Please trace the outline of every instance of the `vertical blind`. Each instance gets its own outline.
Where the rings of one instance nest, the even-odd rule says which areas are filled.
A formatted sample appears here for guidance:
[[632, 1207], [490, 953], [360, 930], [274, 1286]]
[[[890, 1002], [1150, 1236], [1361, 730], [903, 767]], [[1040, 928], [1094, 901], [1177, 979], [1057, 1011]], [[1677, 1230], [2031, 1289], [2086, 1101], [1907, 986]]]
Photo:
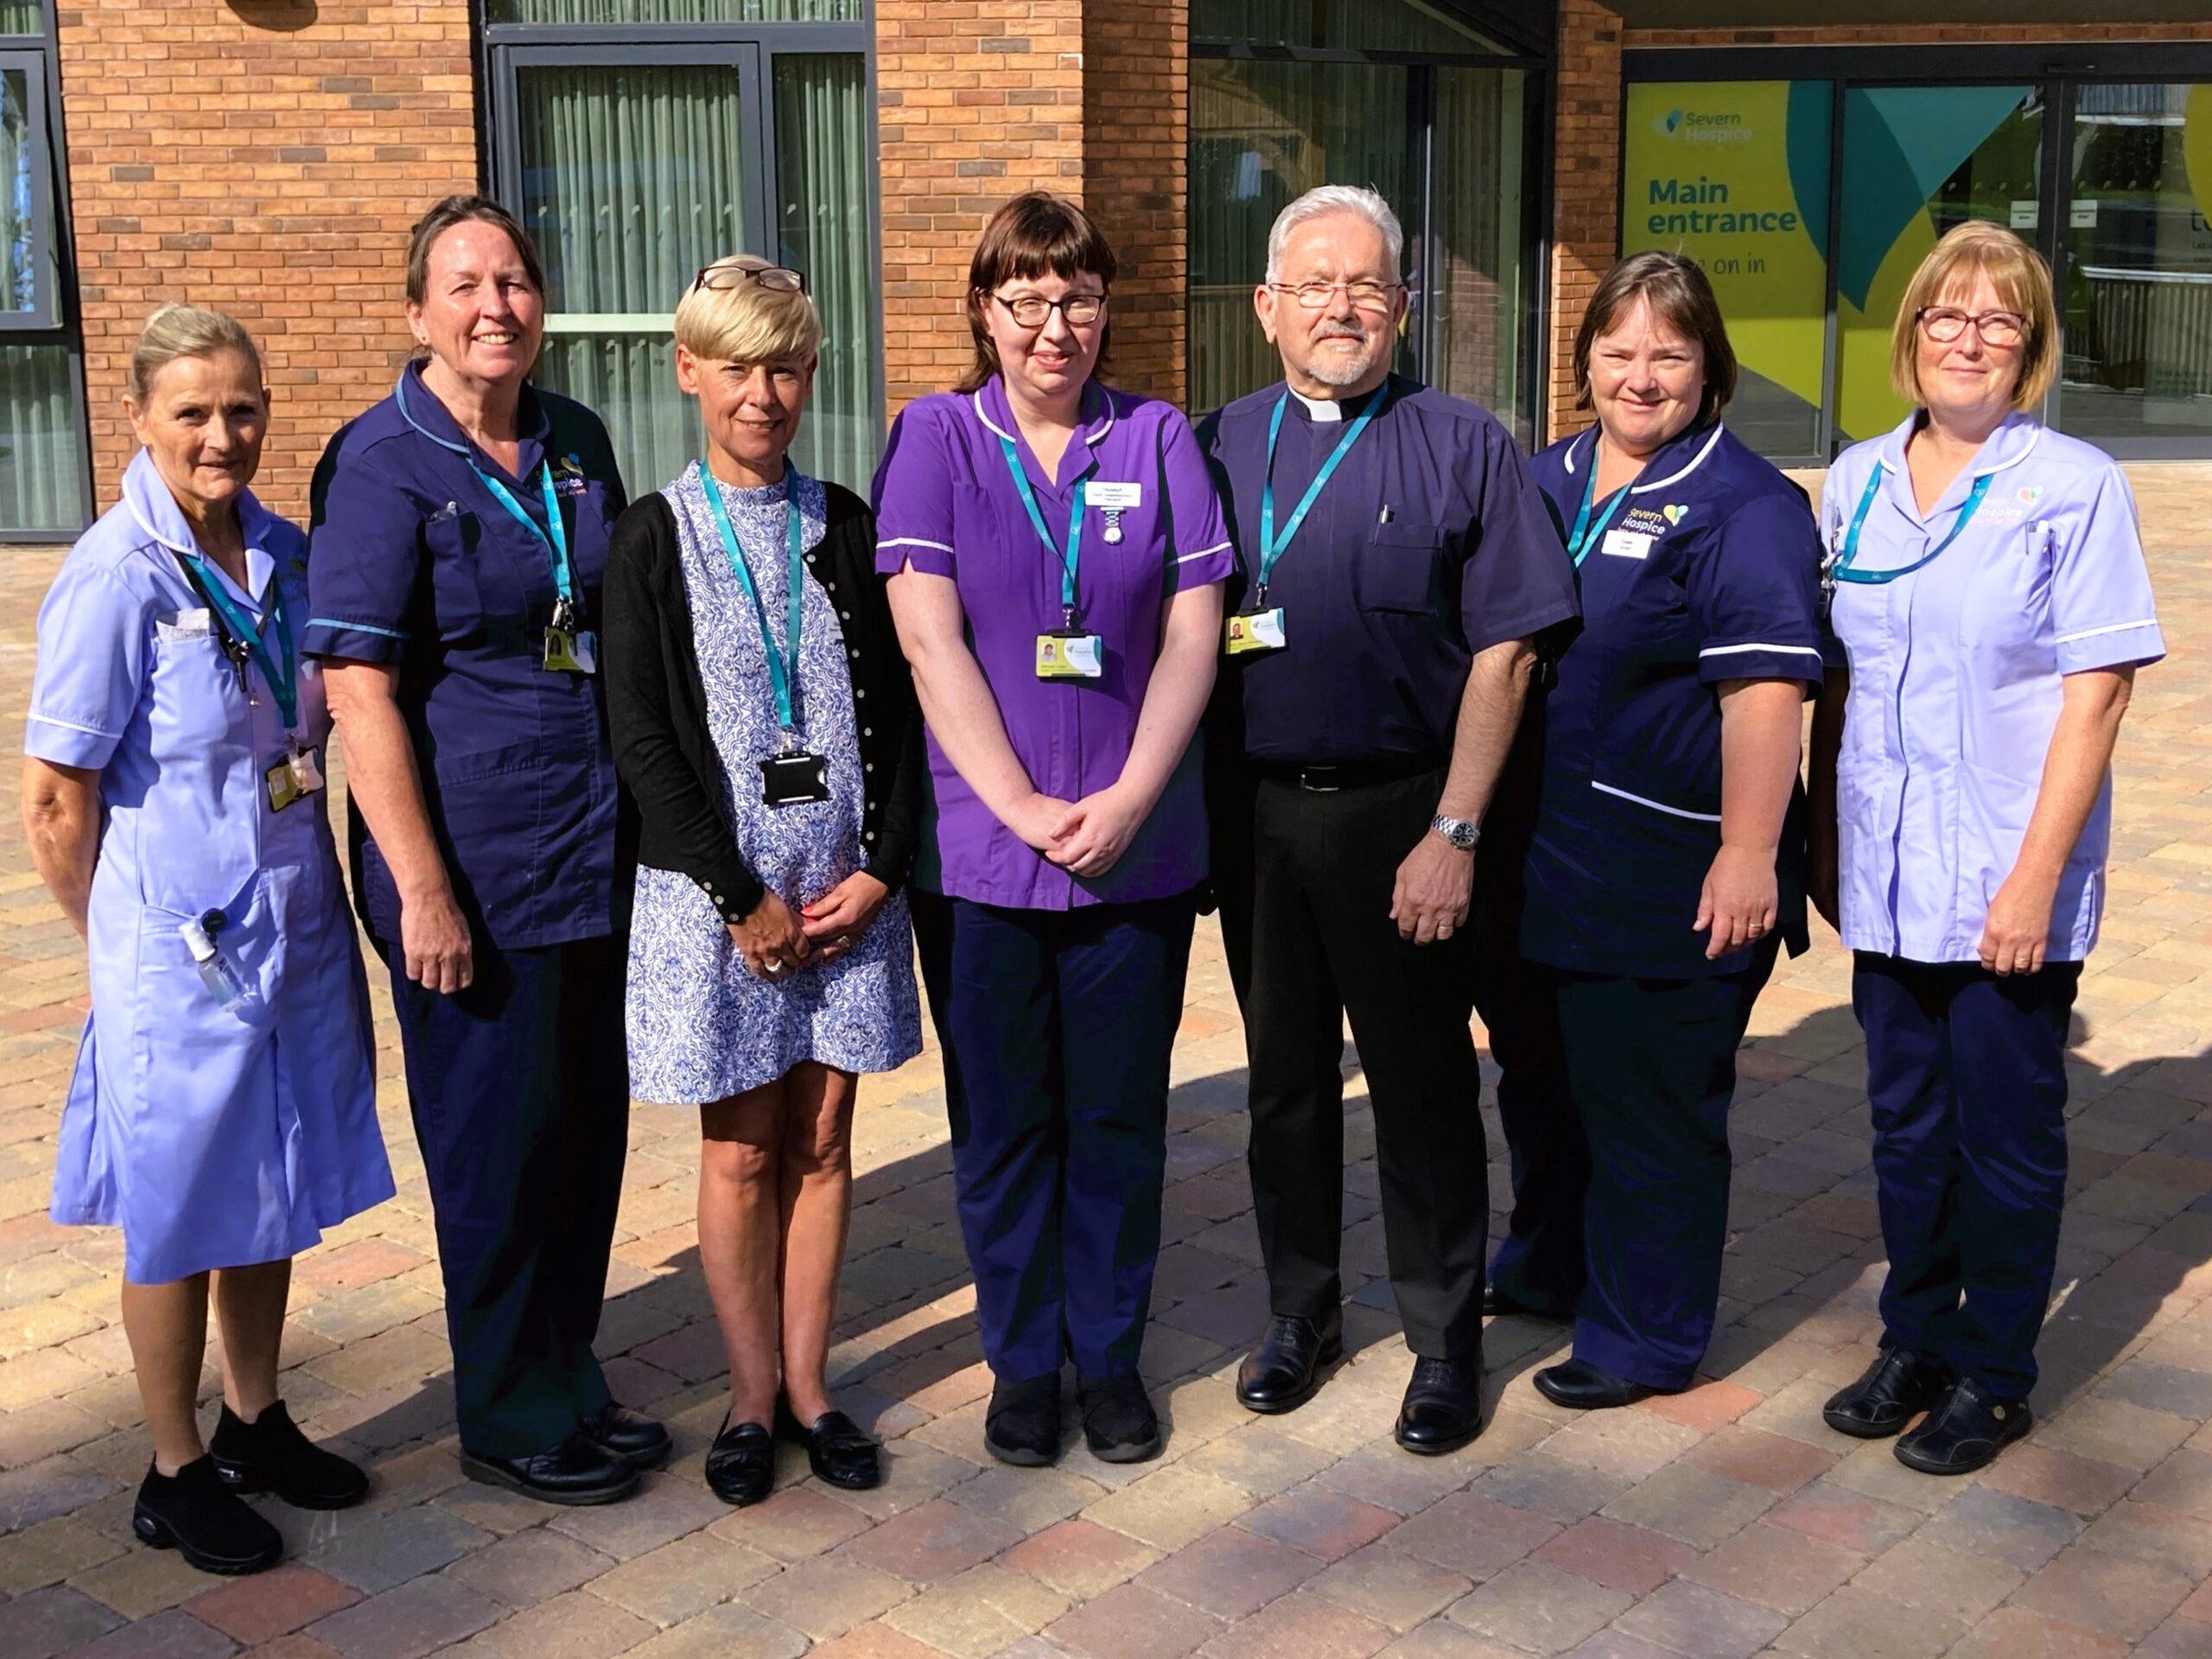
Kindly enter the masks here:
[[873, 159], [868, 148], [865, 60], [856, 54], [778, 54], [772, 76], [777, 136], [779, 258], [805, 273], [823, 326], [823, 339], [811, 404], [792, 456], [804, 470], [866, 493], [880, 442], [876, 389], [875, 286], [868, 179]]
[[0, 35], [42, 35], [45, 31], [45, 20], [41, 0], [0, 0]]
[[14, 531], [51, 531], [60, 536], [74, 535], [90, 518], [86, 487], [86, 461], [68, 347], [60, 343], [0, 343], [0, 529]]

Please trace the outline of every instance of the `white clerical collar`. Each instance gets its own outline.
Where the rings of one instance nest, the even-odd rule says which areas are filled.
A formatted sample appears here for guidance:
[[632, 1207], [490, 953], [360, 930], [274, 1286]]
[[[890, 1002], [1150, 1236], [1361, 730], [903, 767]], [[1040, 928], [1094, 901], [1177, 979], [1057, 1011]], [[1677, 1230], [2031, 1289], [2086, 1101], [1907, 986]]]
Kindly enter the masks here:
[[1312, 422], [1321, 423], [1340, 423], [1344, 419], [1342, 404], [1333, 400], [1311, 398], [1293, 387], [1287, 387], [1292, 396], [1302, 404]]

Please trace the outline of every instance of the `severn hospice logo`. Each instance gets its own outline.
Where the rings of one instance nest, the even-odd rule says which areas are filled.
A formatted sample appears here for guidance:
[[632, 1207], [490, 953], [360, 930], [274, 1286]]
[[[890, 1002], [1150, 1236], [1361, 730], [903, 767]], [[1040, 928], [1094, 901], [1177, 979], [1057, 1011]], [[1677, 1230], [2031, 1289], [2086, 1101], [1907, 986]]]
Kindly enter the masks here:
[[1753, 131], [1739, 112], [1707, 114], [1678, 107], [1669, 109], [1655, 121], [1654, 129], [1660, 136], [1683, 143], [1708, 146], [1735, 146], [1751, 143]]

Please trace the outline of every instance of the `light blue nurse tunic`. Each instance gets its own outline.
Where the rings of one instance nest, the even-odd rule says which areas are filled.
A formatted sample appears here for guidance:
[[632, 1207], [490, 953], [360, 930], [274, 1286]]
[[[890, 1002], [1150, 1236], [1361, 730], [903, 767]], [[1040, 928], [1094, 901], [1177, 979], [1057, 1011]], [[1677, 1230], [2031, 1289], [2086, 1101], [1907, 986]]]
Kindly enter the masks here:
[[[319, 1243], [322, 1230], [391, 1196], [395, 1188], [375, 1115], [374, 1052], [366, 984], [326, 810], [327, 790], [273, 810], [263, 774], [287, 753], [287, 732], [264, 674], [250, 666], [251, 700], [177, 555], [197, 550], [188, 521], [143, 451], [127, 469], [121, 499], [72, 550], [42, 607], [25, 753], [60, 765], [99, 769], [102, 821], [87, 916], [92, 1006], [63, 1116], [51, 1213], [56, 1223], [120, 1225], [129, 1279], [145, 1284], [291, 1256]], [[240, 590], [209, 561], [210, 578], [258, 631], [272, 582], [280, 585], [298, 668], [298, 711], [303, 740], [321, 747], [330, 727], [318, 665], [296, 654], [307, 620], [306, 536], [245, 494], [239, 505], [251, 593]], [[214, 938], [247, 994], [225, 1005], [205, 985], [179, 928], [214, 908], [226, 918]]]

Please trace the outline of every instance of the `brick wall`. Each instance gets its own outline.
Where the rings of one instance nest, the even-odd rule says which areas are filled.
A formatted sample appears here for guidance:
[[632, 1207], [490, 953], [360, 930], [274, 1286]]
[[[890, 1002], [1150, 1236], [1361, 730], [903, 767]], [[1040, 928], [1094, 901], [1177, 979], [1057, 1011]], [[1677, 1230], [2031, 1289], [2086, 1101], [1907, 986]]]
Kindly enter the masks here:
[[1116, 248], [1121, 270], [1115, 287], [1111, 378], [1118, 385], [1182, 404], [1186, 388], [1185, 368], [1189, 103], [1187, 0], [1090, 0], [1084, 10], [1084, 200]]
[[268, 0], [233, 6], [207, 0], [61, 0], [59, 53], [84, 331], [96, 502], [111, 504], [132, 444], [119, 404], [130, 346], [147, 313], [168, 300], [187, 300], [235, 314], [261, 344], [278, 398], [257, 493], [274, 511], [303, 518], [310, 468], [332, 430], [388, 391], [409, 340], [401, 312], [406, 231], [430, 200], [479, 179], [467, 0], [391, 3]]
[[1575, 332], [1596, 283], [1618, 257], [1622, 31], [1618, 16], [1592, 0], [1562, 0], [1560, 14], [1554, 145], [1550, 346], [1547, 442], [1586, 425], [1588, 417], [1574, 410], [1571, 355]]

